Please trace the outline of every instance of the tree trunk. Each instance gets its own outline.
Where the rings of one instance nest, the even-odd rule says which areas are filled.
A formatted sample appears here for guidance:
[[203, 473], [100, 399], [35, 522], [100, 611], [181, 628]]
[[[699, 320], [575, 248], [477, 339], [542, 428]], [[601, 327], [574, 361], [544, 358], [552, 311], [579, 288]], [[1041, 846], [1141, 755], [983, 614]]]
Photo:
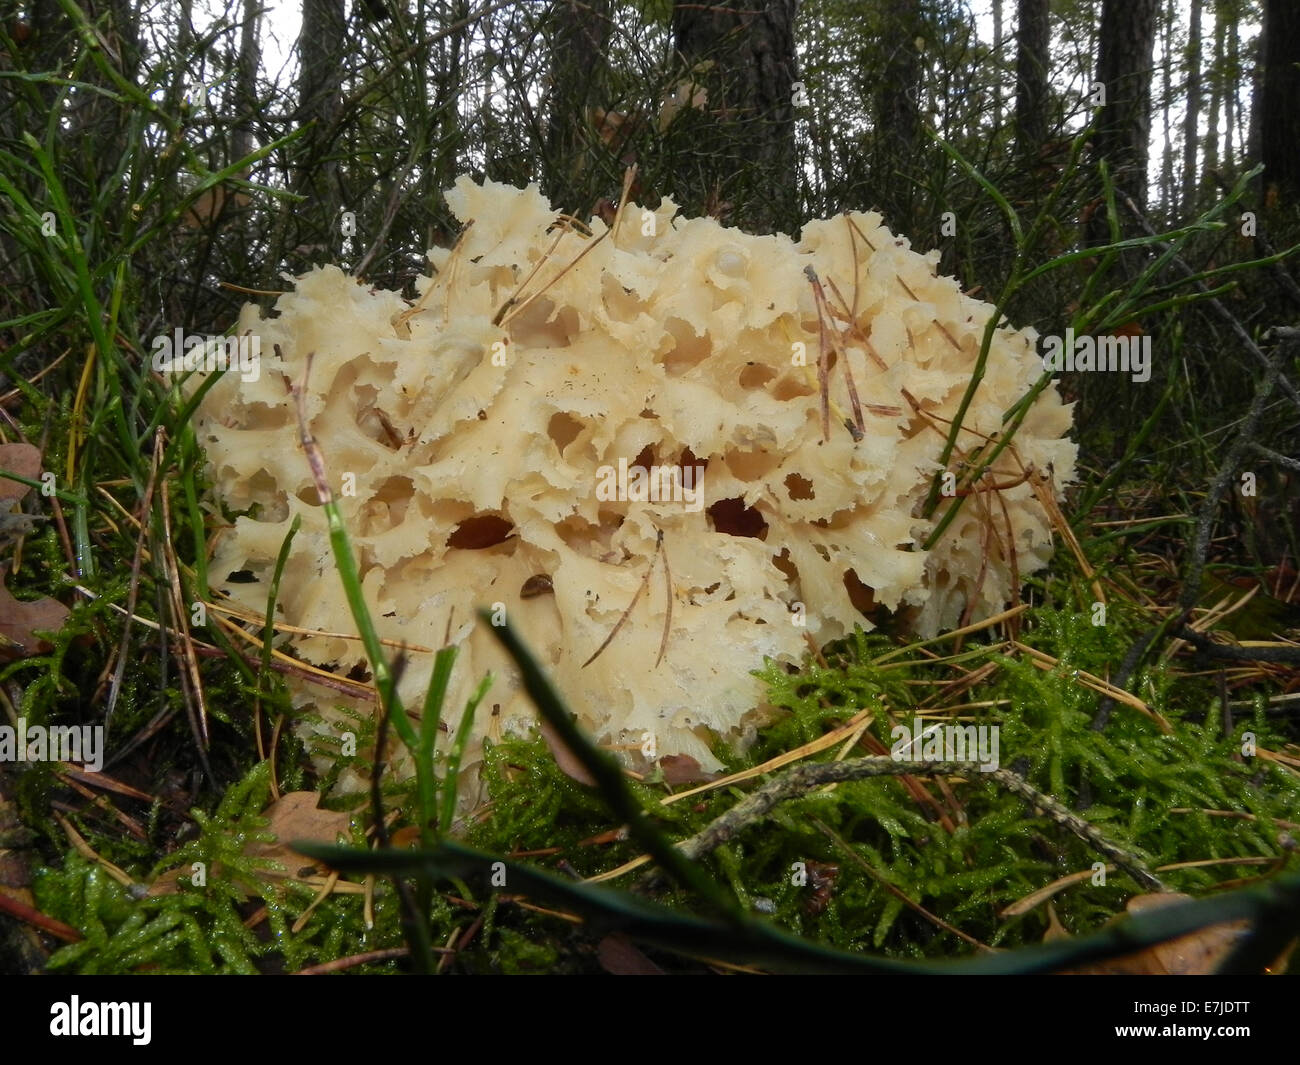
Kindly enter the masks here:
[[1262, 160], [1262, 127], [1264, 72], [1267, 31], [1265, 25], [1257, 35], [1252, 47], [1250, 70], [1250, 105], [1246, 151], [1246, 167], [1251, 169]]
[[1265, 0], [1265, 44], [1261, 123], [1262, 159], [1266, 168], [1263, 175], [1268, 202], [1281, 201], [1293, 207], [1300, 198], [1300, 108], [1296, 105], [1300, 97], [1300, 7], [1292, 0]]
[[[1003, 0], [992, 0], [992, 11], [994, 27], [993, 53], [995, 67], [1000, 68], [1003, 61], [1002, 49], [1004, 37], [1003, 30]], [[993, 86], [994, 120], [993, 127], [995, 131], [1001, 131], [1003, 124], [1003, 94], [1001, 77], [995, 77]]]
[[1177, 12], [1174, 0], [1167, 0], [1164, 11], [1161, 44], [1162, 94], [1159, 110], [1162, 117], [1163, 146], [1161, 156], [1160, 203], [1169, 218], [1176, 217], [1177, 211], [1174, 172], [1174, 149], [1171, 119], [1173, 88], [1174, 46], [1173, 35]]
[[[433, 71], [435, 94], [433, 112], [437, 122], [436, 148], [428, 166], [424, 170], [420, 187], [431, 202], [442, 205], [442, 224], [451, 224], [443, 199], [444, 190], [451, 187], [462, 170], [462, 157], [466, 131], [461, 112], [461, 102], [467, 91], [464, 83], [469, 51], [470, 26], [466, 25], [439, 40], [437, 56]], [[448, 4], [439, 4], [435, 27], [441, 31], [446, 24], [464, 23], [468, 18], [470, 10], [469, 0], [454, 0]], [[414, 32], [425, 33], [424, 23], [412, 21]], [[437, 234], [430, 232], [426, 241], [431, 245], [438, 243]]]
[[257, 106], [256, 74], [260, 64], [259, 45], [259, 31], [261, 12], [258, 0], [245, 0], [241, 33], [240, 51], [237, 62], [237, 73], [235, 97], [238, 115], [232, 138], [232, 162], [247, 156], [255, 149], [253, 129]]
[[1222, 11], [1216, 3], [1214, 10], [1215, 31], [1214, 36], [1214, 49], [1209, 73], [1210, 89], [1210, 99], [1208, 121], [1208, 138], [1205, 145], [1205, 173], [1217, 171], [1219, 164], [1219, 118], [1222, 105], [1222, 88], [1224, 72], [1224, 20]]
[[1047, 112], [1050, 39], [1049, 0], [1019, 0], [1018, 4], [1015, 121], [1017, 150], [1026, 158], [1037, 152], [1047, 140]]
[[918, 0], [882, 0], [883, 36], [887, 59], [882, 74], [876, 107], [876, 131], [873, 176], [876, 197], [894, 228], [901, 232], [909, 231], [911, 181], [904, 174], [915, 165], [921, 130], [920, 124], [919, 99], [922, 66], [916, 40], [927, 35]]
[[[100, 173], [98, 168], [111, 166], [119, 159], [124, 138], [123, 129], [128, 111], [114, 100], [111, 94], [117, 91], [112, 79], [104, 76], [93, 63], [87, 65], [84, 80], [89, 85], [103, 87], [107, 92], [103, 94], [89, 90], [78, 91], [74, 94], [67, 134], [70, 140], [84, 142], [86, 147], [82, 157], [93, 165], [97, 173], [85, 175], [95, 187], [87, 196], [96, 196], [101, 178], [107, 178], [108, 171]], [[116, 67], [119, 75], [128, 82], [136, 83], [141, 61], [139, 38], [139, 17], [129, 0], [109, 0], [97, 11], [99, 34], [106, 45], [100, 53], [108, 65]]]
[[595, 112], [614, 107], [608, 92], [608, 50], [612, 29], [611, 0], [564, 0], [556, 5], [550, 43], [550, 105], [547, 109], [547, 128], [545, 149], [546, 191], [554, 204], [566, 203], [573, 208], [580, 206], [571, 197], [590, 202], [593, 188], [609, 184], [607, 180], [591, 180], [586, 173], [596, 158], [587, 149], [601, 123]]
[[1141, 207], [1145, 204], [1146, 196], [1150, 103], [1151, 59], [1159, 0], [1104, 0], [1096, 79], [1105, 87], [1105, 102], [1100, 112], [1094, 143], [1097, 157], [1107, 161], [1117, 189], [1127, 194]]
[[[810, 132], [815, 163], [809, 182], [814, 186], [810, 190], [811, 214], [817, 218], [834, 211], [838, 208], [830, 205], [827, 190], [837, 177], [836, 171], [843, 169], [836, 166], [833, 144], [833, 92], [824, 84], [809, 84], [808, 89], [811, 105]], [[828, 54], [832, 47], [832, 31], [824, 8], [819, 7], [809, 20], [810, 36], [810, 49], [822, 55]]]
[[344, 0], [302, 0], [302, 23], [299, 41], [300, 60], [298, 120], [302, 125], [315, 120], [317, 127], [300, 142], [304, 145], [296, 184], [299, 189], [318, 198], [319, 207], [313, 212], [315, 217], [327, 219], [332, 226], [340, 203], [336, 163], [327, 159], [337, 131], [333, 128], [342, 107], [342, 60], [345, 50], [345, 23]]
[[1237, 94], [1240, 76], [1239, 55], [1239, 36], [1237, 28], [1237, 18], [1239, 14], [1234, 5], [1233, 17], [1225, 20], [1225, 31], [1227, 35], [1227, 64], [1224, 95], [1225, 109], [1225, 150], [1223, 162], [1226, 178], [1231, 181], [1237, 170], [1235, 157], [1236, 151]]
[[1186, 59], [1187, 69], [1186, 91], [1187, 99], [1184, 125], [1183, 166], [1181, 212], [1184, 219], [1189, 219], [1195, 215], [1198, 178], [1197, 167], [1198, 146], [1200, 141], [1199, 124], [1202, 88], [1201, 61], [1201, 0], [1191, 0], [1189, 31]]
[[797, 172], [794, 129], [793, 83], [797, 80], [793, 28], [797, 0], [717, 0], [711, 4], [674, 3], [671, 28], [677, 50], [685, 64], [684, 77], [701, 83], [709, 95], [704, 108], [685, 107], [676, 120], [693, 122], [697, 152], [679, 167], [676, 179], [682, 202], [700, 207], [759, 232], [796, 228], [798, 223]]

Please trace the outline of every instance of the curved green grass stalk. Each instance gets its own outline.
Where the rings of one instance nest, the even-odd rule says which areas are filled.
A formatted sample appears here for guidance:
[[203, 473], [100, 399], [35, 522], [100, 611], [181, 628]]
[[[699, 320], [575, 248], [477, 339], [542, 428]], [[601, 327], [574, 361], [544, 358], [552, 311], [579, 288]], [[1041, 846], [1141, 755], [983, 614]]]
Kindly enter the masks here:
[[437, 802], [437, 782], [434, 770], [434, 758], [439, 725], [447, 689], [458, 651], [452, 645], [438, 650], [426, 694], [420, 725], [418, 746], [415, 750], [420, 835], [425, 846], [431, 845], [441, 820]]
[[258, 688], [258, 704], [270, 678], [275, 624], [275, 614], [281, 579], [293, 540], [301, 525], [301, 515], [295, 515], [280, 547], [269, 586], [260, 660], [260, 670]]
[[467, 702], [452, 745], [448, 753], [442, 789], [441, 806], [439, 817], [439, 829], [444, 835], [450, 831], [455, 813], [460, 767], [464, 752], [467, 746], [478, 706], [494, 681], [489, 672], [482, 680]]
[[767, 966], [782, 972], [879, 974], [883, 975], [1023, 975], [1049, 973], [1123, 955], [1227, 921], [1248, 919], [1253, 924], [1244, 941], [1219, 969], [1220, 973], [1258, 972], [1259, 957], [1267, 958], [1300, 929], [1300, 873], [1283, 876], [1266, 884], [1208, 899], [1187, 901], [1134, 915], [1090, 935], [947, 963], [894, 961], [824, 948], [755, 920], [738, 926], [689, 916], [625, 892], [560, 878], [515, 861], [446, 841], [432, 851], [370, 850], [302, 842], [294, 848], [341, 871], [433, 880], [483, 875], [495, 866], [504, 868], [508, 883], [585, 915], [600, 927], [617, 927], [635, 939], [691, 955]]
[[[1017, 251], [1011, 274], [985, 328], [979, 355], [938, 461], [946, 470], [967, 412], [982, 379], [996, 325], [1013, 296], [1028, 283], [1073, 262], [1099, 258], [1080, 300], [1090, 308], [1076, 317], [1076, 330], [1090, 332], [1111, 327], [1171, 306], [1181, 306], [1209, 297], [1210, 293], [1190, 292], [1183, 297], [1144, 305], [1141, 298], [1157, 274], [1194, 234], [1221, 230], [1224, 224], [1216, 218], [1245, 192], [1245, 175], [1229, 194], [1196, 221], [1165, 234], [1120, 239], [1113, 184], [1102, 164], [1112, 239], [1106, 246], [1076, 250], [1060, 255], [1021, 275], [1021, 265], [1040, 226], [1036, 221], [1028, 241], [1022, 240], [1018, 217], [1003, 196], [948, 144], [940, 142], [949, 155], [984, 188], [1008, 217], [1008, 221], [1017, 237]], [[962, 480], [966, 484], [975, 483], [1013, 440], [1030, 407], [1055, 376], [1046, 370], [1029, 390], [1003, 414], [1003, 429], [992, 448], [983, 449]], [[1109, 265], [1123, 251], [1154, 247], [1169, 244], [1134, 282], [1125, 295], [1114, 290], [1097, 300], [1092, 299], [1093, 286], [1107, 275]], [[967, 497], [956, 495], [923, 543], [923, 550], [933, 549], [956, 517]], [[922, 511], [932, 516], [940, 501], [940, 478], [936, 473]], [[1094, 321], [1108, 303], [1111, 308], [1099, 322]], [[1170, 287], [1175, 289], [1187, 283], [1181, 280]]]

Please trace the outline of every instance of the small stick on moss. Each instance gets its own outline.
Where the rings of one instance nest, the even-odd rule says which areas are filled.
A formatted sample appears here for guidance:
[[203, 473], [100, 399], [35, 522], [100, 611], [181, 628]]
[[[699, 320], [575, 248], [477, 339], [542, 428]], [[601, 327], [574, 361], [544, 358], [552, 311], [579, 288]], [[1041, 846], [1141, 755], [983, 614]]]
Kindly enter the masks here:
[[[958, 775], [973, 779], [992, 779], [1041, 810], [1052, 820], [1078, 836], [1112, 861], [1147, 889], [1162, 892], [1168, 890], [1137, 856], [1107, 839], [1098, 829], [1049, 796], [1040, 792], [1014, 773], [1001, 768], [986, 773], [977, 764], [952, 762], [901, 762], [889, 757], [863, 757], [839, 762], [816, 763], [798, 766], [777, 777], [717, 818], [701, 832], [676, 845], [688, 859], [696, 860], [736, 836], [741, 830], [764, 818], [780, 803], [804, 796], [826, 784], [884, 776], [903, 775]], [[642, 879], [638, 886], [641, 890], [652, 890], [664, 884], [664, 876], [657, 869]]]
[[1269, 662], [1300, 665], [1300, 646], [1278, 643], [1267, 645], [1241, 646], [1216, 642], [1206, 635], [1184, 625], [1178, 631], [1178, 636], [1195, 646], [1198, 652], [1212, 658], [1234, 661]]
[[0, 911], [29, 924], [65, 942], [72, 943], [80, 942], [84, 937], [77, 929], [45, 914], [0, 891]]

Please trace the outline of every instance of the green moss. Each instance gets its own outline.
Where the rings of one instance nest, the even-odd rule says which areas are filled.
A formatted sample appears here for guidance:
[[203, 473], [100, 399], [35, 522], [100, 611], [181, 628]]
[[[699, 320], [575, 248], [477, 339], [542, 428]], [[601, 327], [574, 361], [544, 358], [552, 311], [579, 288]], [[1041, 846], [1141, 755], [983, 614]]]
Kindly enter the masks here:
[[[248, 843], [268, 839], [261, 811], [270, 799], [269, 763], [262, 762], [228, 790], [213, 814], [193, 810], [200, 835], [172, 852], [144, 879], [168, 881], [167, 872], [177, 873], [175, 893], [144, 897], [119, 885], [99, 866], [71, 851], [59, 868], [40, 869], [33, 888], [39, 908], [78, 929], [86, 939], [59, 949], [49, 958], [50, 971], [89, 973], [158, 972], [247, 973], [300, 967], [354, 953], [401, 945], [396, 909], [386, 895], [376, 899], [376, 927], [368, 932], [362, 922], [362, 898], [357, 895], [332, 895], [322, 902], [301, 932], [292, 932], [292, 924], [314, 898], [314, 890], [293, 881], [264, 877], [275, 864], [245, 855]], [[246, 918], [264, 906], [267, 914], [256, 930], [245, 927]]]
[[503, 928], [498, 931], [499, 945], [493, 953], [496, 965], [500, 972], [507, 974], [543, 973], [552, 971], [558, 960], [558, 952], [546, 943], [532, 940], [520, 933], [507, 928]]
[[[1077, 670], [1103, 675], [1124, 656], [1141, 620], [1119, 606], [1102, 627], [1077, 610], [1039, 608], [1020, 639], [1060, 661], [1047, 671], [999, 646], [966, 645], [960, 656], [963, 670], [994, 662], [994, 674], [962, 698], [992, 704], [962, 721], [999, 726], [1001, 764], [1079, 812], [1121, 846], [1155, 866], [1208, 858], [1287, 858], [1269, 818], [1294, 819], [1300, 808], [1300, 782], [1273, 764], [1241, 760], [1242, 733], [1249, 728], [1263, 747], [1284, 742], [1259, 712], [1222, 737], [1206, 682], [1153, 668], [1138, 676], [1136, 689], [1173, 724], [1170, 736], [1146, 715], [1120, 705], [1103, 731], [1091, 728], [1098, 696], [1078, 682]], [[1087, 844], [991, 780], [953, 783], [963, 820], [951, 834], [894, 777], [857, 781], [786, 803], [704, 860], [745, 905], [797, 933], [837, 947], [904, 957], [945, 957], [972, 949], [898, 898], [898, 893], [982, 942], [1008, 947], [1038, 942], [1046, 927], [1042, 906], [1019, 918], [1000, 917], [1005, 907], [1068, 873], [1090, 869], [1102, 858]], [[889, 710], [898, 720], [912, 713], [918, 698], [954, 678], [950, 665], [909, 649], [878, 665], [873, 660], [897, 647], [883, 638], [860, 633], [827, 651], [830, 668], [810, 664], [796, 673], [769, 663], [760, 670], [771, 703], [785, 712], [745, 755], [722, 752], [737, 769], [816, 738], [864, 708], [874, 710], [873, 733], [889, 747]], [[559, 848], [554, 858], [589, 876], [636, 856], [631, 846], [583, 847], [578, 842], [609, 828], [596, 794], [562, 775], [542, 743], [515, 742], [489, 749], [485, 773], [493, 804], [491, 818], [473, 830], [474, 844], [499, 851]], [[1142, 890], [1123, 873], [1111, 872], [1104, 885], [1084, 881], [1057, 894], [1054, 904], [1067, 928], [1082, 933], [1122, 911], [1126, 900]], [[694, 802], [660, 806], [653, 800], [666, 790], [643, 784], [638, 791], [663, 828], [679, 839], [694, 833], [744, 795], [749, 787], [711, 790]], [[1219, 882], [1258, 874], [1257, 866], [1229, 864], [1166, 872], [1163, 878], [1173, 888], [1201, 895]], [[812, 862], [831, 880], [823, 893], [796, 874]], [[1258, 817], [1253, 821], [1169, 811], [1229, 810]], [[696, 901], [670, 892], [671, 903], [693, 909]]]

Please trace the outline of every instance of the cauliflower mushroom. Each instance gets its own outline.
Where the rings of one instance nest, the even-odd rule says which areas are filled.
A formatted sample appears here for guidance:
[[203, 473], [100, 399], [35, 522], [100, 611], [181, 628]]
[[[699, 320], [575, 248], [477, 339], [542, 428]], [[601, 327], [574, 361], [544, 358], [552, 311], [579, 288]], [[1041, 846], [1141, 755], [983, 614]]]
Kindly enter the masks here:
[[[561, 219], [535, 186], [522, 189], [461, 178], [446, 199], [466, 228], [454, 249], [434, 249], [416, 301], [365, 286], [332, 265], [310, 270], [277, 300], [273, 318], [245, 306], [237, 330], [259, 337], [263, 363], [255, 381], [226, 374], [198, 407], [197, 428], [219, 501], [240, 515], [215, 543], [211, 582], [248, 610], [262, 611], [277, 554], [294, 517], [302, 522], [285, 565], [278, 605], [298, 657], [343, 674], [365, 661], [360, 643], [332, 634], [352, 627], [289, 394], [313, 355], [305, 407], [360, 561], [364, 591], [382, 638], [425, 648], [460, 645], [445, 711], [451, 726], [485, 670], [497, 677], [476, 722], [471, 764], [485, 737], [530, 727], [534, 713], [512, 665], [474, 616], [479, 605], [503, 610], [546, 667], [589, 733], [631, 751], [652, 735], [657, 755], [686, 754], [712, 769], [711, 738], [746, 739], [764, 695], [753, 672], [766, 658], [797, 663], [808, 646], [846, 635], [880, 609], [902, 612], [921, 635], [1002, 609], [1020, 578], [1048, 562], [1051, 524], [1024, 471], [1053, 469], [1057, 485], [1071, 480], [1077, 448], [1064, 436], [1072, 421], [1053, 384], [1040, 392], [992, 476], [930, 550], [922, 546], [953, 499], [922, 516], [946, 436], [969, 382], [991, 308], [936, 273], [938, 253], [919, 255], [868, 212], [807, 223], [800, 239], [749, 235], [707, 218], [679, 219], [670, 200], [653, 212], [628, 204], [610, 229], [594, 218], [589, 229]], [[1042, 374], [1033, 330], [997, 329], [952, 462], [1001, 431], [1003, 414]], [[400, 683], [406, 705], [420, 705], [434, 656], [411, 653]], [[315, 702], [327, 720], [343, 696], [291, 679], [298, 702]]]

